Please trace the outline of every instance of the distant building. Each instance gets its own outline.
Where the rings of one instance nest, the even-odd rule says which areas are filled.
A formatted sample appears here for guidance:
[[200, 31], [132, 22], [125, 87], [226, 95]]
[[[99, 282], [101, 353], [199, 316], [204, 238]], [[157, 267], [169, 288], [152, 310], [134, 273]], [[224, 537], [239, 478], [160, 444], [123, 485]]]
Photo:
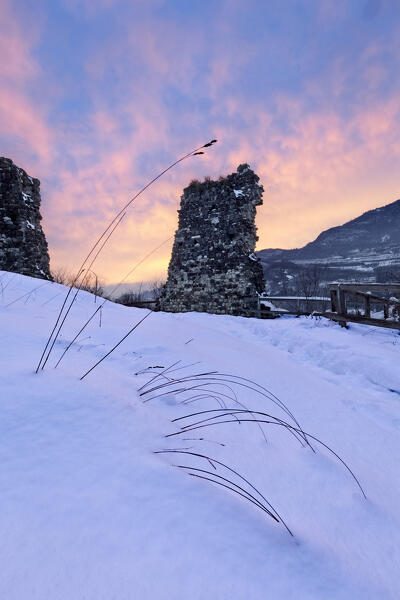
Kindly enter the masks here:
[[255, 222], [256, 206], [262, 204], [263, 187], [259, 183], [259, 178], [246, 163], [238, 167], [237, 172], [215, 181], [207, 179], [203, 182], [194, 181], [185, 189], [181, 199], [178, 228], [176, 232], [168, 273], [168, 278], [160, 302], [161, 310], [176, 312], [192, 311], [249, 316], [259, 316], [259, 294], [264, 290], [265, 284], [261, 265], [254, 254], [257, 238]]

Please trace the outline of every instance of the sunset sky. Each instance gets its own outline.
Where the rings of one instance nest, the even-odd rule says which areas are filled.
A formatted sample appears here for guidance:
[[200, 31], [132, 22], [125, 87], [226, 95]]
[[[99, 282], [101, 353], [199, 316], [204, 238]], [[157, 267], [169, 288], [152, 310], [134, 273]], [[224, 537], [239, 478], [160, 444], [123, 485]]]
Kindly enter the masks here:
[[[175, 158], [215, 137], [219, 142], [204, 156], [194, 157], [165, 176], [135, 203], [96, 268], [108, 283], [118, 281], [138, 260], [175, 233], [180, 191], [194, 178], [229, 174], [245, 161], [258, 173], [265, 188], [264, 203], [257, 213], [260, 240], [257, 248], [301, 246], [315, 238], [323, 229], [342, 223], [366, 210], [400, 199], [400, 0], [0, 0], [0, 152], [41, 181], [43, 224], [49, 245], [52, 267], [76, 268], [99, 233], [137, 190]], [[133, 281], [146, 281], [165, 276], [172, 241], [153, 254], [132, 276]]]

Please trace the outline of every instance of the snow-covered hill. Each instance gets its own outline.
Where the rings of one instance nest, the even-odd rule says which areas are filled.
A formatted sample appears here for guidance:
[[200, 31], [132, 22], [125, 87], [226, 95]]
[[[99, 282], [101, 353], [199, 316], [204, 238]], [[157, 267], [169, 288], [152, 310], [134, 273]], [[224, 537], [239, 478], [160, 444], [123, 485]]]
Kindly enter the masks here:
[[371, 282], [380, 281], [398, 281], [400, 277], [400, 199], [388, 205], [371, 210], [344, 224], [324, 231], [313, 241], [302, 248], [290, 250], [274, 249], [260, 250], [257, 254], [263, 265], [265, 277], [272, 291], [280, 293], [282, 286], [288, 283], [285, 278], [293, 279], [303, 268], [319, 265], [322, 277], [327, 281], [346, 281], [350, 280]]
[[[325, 320], [284, 318], [269, 321], [203, 314], [153, 314], [83, 381], [78, 378], [100, 359], [147, 311], [106, 303], [69, 351], [57, 369], [53, 367], [60, 354], [96, 306], [92, 295], [81, 293], [46, 369], [35, 375], [34, 370], [65, 293], [63, 286], [8, 273], [0, 273], [0, 467], [0, 597], [13, 600], [245, 599], [344, 599], [393, 600], [400, 597], [399, 433], [400, 421], [400, 337], [394, 332], [359, 326], [344, 330]], [[248, 387], [222, 382], [224, 372], [245, 377], [267, 388], [289, 408], [305, 431], [319, 438], [343, 458], [360, 481], [367, 500], [351, 475], [332, 453], [312, 440], [316, 454], [281, 426], [263, 425], [267, 443], [256, 423], [241, 422], [237, 412], [233, 423], [214, 425], [166, 438], [166, 434], [178, 432], [182, 424], [197, 421], [210, 415], [172, 422], [176, 418], [206, 409], [237, 408], [239, 403], [293, 423], [286, 412], [253, 385]], [[157, 390], [167, 394], [151, 399], [158, 391], [140, 397], [138, 389], [147, 390], [168, 378], [212, 371], [218, 371], [196, 391], [183, 392], [189, 381]], [[154, 454], [166, 448], [206, 455], [238, 471], [258, 492], [217, 463], [188, 454]], [[295, 537], [260, 508], [259, 492], [278, 510]], [[248, 500], [219, 485], [187, 474], [191, 472], [231, 485], [241, 486]], [[151, 378], [176, 362], [175, 366], [146, 386]]]

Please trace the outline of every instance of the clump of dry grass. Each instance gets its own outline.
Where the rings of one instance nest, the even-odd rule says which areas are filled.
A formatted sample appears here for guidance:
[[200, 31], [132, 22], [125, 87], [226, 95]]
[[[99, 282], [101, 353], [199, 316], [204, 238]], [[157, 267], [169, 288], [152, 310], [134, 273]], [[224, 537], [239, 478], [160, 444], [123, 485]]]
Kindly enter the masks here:
[[[258, 426], [266, 440], [264, 428], [271, 426], [278, 427], [291, 435], [301, 446], [306, 447], [315, 452], [314, 444], [323, 448], [331, 454], [342, 464], [353, 479], [364, 497], [365, 493], [358, 479], [347, 463], [329, 446], [319, 438], [305, 431], [287, 406], [264, 386], [241, 376], [215, 371], [192, 373], [185, 376], [176, 377], [176, 372], [186, 368], [180, 365], [180, 360], [167, 367], [159, 367], [156, 374], [151, 369], [152, 377], [138, 390], [144, 402], [163, 398], [169, 395], [180, 399], [177, 404], [183, 406], [210, 400], [216, 402], [218, 407], [190, 412], [172, 419], [174, 425], [179, 426], [178, 430], [164, 435], [168, 439], [180, 438], [200, 442], [210, 442], [202, 437], [186, 437], [192, 433], [226, 424]], [[247, 500], [276, 521], [281, 522], [292, 536], [293, 533], [284, 520], [255, 486], [235, 469], [204, 453], [181, 449], [163, 449], [156, 453], [185, 455], [187, 458], [196, 457], [208, 462], [209, 469], [196, 463], [174, 465], [192, 476], [223, 487]], [[282, 417], [265, 411], [249, 409], [239, 401], [235, 388], [258, 396], [271, 404], [283, 413]], [[217, 472], [216, 465], [240, 478], [241, 482], [236, 481], [225, 473]], [[225, 447], [226, 443], [214, 442]]]

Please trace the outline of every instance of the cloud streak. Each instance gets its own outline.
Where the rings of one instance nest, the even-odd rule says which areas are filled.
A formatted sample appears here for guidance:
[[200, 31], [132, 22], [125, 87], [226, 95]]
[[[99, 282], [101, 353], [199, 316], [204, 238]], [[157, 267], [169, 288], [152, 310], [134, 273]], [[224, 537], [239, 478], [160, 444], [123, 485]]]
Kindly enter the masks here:
[[32, 49], [36, 43], [38, 33], [34, 25], [27, 31], [22, 28], [12, 10], [11, 5], [6, 0], [2, 3], [0, 31], [0, 52], [2, 59], [0, 63], [0, 128], [1, 136], [5, 141], [5, 145], [16, 148], [18, 153], [24, 155], [33, 165], [38, 159], [48, 163], [50, 155], [52, 131], [47, 125], [45, 115], [41, 106], [30, 97], [30, 87], [33, 81], [39, 76], [40, 67], [32, 55]]
[[[290, 2], [286, 16], [281, 14], [280, 3], [271, 3], [270, 10], [256, 20], [253, 10], [243, 11], [240, 4], [222, 3], [213, 11], [206, 2], [203, 8], [182, 11], [180, 2], [135, 3], [135, 7], [106, 0], [94, 13], [89, 2], [81, 17], [75, 2], [68, 1], [63, 12], [51, 12], [51, 26], [61, 33], [66, 26], [87, 28], [89, 34], [70, 49], [71, 65], [60, 64], [58, 73], [48, 61], [50, 41], [38, 26], [36, 36], [26, 39], [18, 14], [8, 5], [0, 32], [0, 48], [8, 48], [10, 63], [0, 67], [0, 130], [8, 156], [42, 180], [44, 221], [53, 265], [74, 268], [113, 215], [148, 180], [179, 155], [215, 136], [220, 140], [210, 155], [193, 159], [170, 173], [135, 203], [97, 268], [110, 282], [120, 279], [130, 267], [175, 231], [180, 193], [192, 178], [227, 174], [246, 161], [258, 172], [266, 189], [264, 205], [258, 212], [259, 247], [295, 247], [308, 242], [323, 229], [341, 223], [363, 211], [399, 198], [400, 118], [399, 44], [398, 27], [383, 9], [357, 29], [353, 42], [350, 33], [360, 16], [345, 10], [332, 16], [330, 2], [321, 3], [321, 10], [302, 15], [304, 3]], [[165, 274], [170, 248], [167, 244], [144, 264], [135, 279], [149, 280]], [[336, 51], [322, 46], [324, 40], [342, 40]], [[316, 37], [305, 46], [305, 39], [314, 26]], [[67, 48], [60, 47], [60, 54], [68, 56]], [[314, 48], [321, 48], [321, 55], [315, 55]], [[68, 66], [68, 78], [61, 75]], [[65, 83], [74, 80], [73, 89]]]

